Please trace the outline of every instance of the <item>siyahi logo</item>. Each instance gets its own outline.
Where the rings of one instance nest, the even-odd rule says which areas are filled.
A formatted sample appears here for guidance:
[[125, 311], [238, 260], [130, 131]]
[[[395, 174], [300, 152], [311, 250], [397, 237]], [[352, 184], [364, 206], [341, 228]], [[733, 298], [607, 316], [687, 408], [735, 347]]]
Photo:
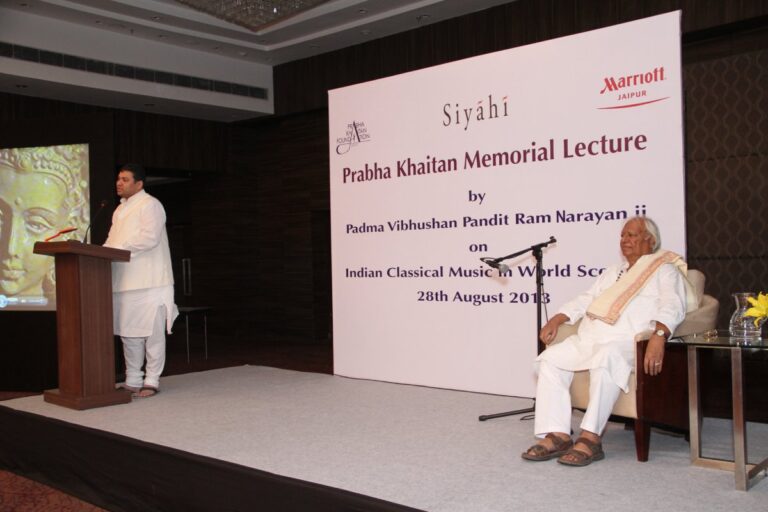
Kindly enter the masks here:
[[344, 137], [337, 137], [337, 142], [336, 153], [340, 155], [347, 153], [354, 147], [361, 143], [370, 141], [371, 137], [364, 122], [357, 121], [353, 121], [347, 125]]
[[617, 93], [615, 99], [618, 104], [613, 106], [597, 107], [600, 109], [614, 109], [634, 107], [653, 103], [667, 99], [667, 97], [652, 99], [648, 96], [648, 87], [652, 84], [666, 80], [665, 70], [663, 66], [659, 66], [649, 71], [635, 74], [616, 76], [603, 77], [603, 86], [600, 91], [600, 95], [604, 95], [607, 93]]
[[503, 96], [500, 101], [494, 100], [493, 95], [489, 94], [486, 99], [479, 100], [475, 103], [467, 106], [463, 106], [458, 103], [445, 103], [443, 106], [443, 119], [442, 124], [444, 127], [455, 126], [461, 126], [466, 131], [471, 124], [492, 119], [496, 119], [509, 116], [508, 107], [508, 96]]

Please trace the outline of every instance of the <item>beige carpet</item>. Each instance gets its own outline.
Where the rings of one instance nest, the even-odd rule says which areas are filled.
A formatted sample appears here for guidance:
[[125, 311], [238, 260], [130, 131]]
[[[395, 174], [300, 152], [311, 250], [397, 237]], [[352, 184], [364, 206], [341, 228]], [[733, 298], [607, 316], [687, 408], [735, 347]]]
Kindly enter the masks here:
[[[344, 378], [263, 367], [246, 366], [164, 378], [160, 395], [129, 404], [78, 412], [47, 404], [38, 396], [6, 401], [3, 405], [283, 475], [332, 486], [431, 511], [590, 510], [610, 506], [611, 512], [645, 510], [706, 511], [763, 510], [768, 502], [768, 481], [759, 482], [750, 492], [736, 492], [732, 473], [690, 466], [688, 444], [680, 437], [652, 433], [650, 462], [636, 462], [632, 433], [612, 423], [604, 440], [607, 459], [580, 470], [551, 462], [530, 464], [518, 456], [532, 441], [532, 422], [511, 417], [478, 423], [477, 415], [528, 406], [529, 400]], [[704, 432], [705, 446], [727, 454], [730, 445], [727, 421], [706, 421]], [[768, 457], [768, 430], [765, 425], [750, 425], [750, 452], [756, 457]]]

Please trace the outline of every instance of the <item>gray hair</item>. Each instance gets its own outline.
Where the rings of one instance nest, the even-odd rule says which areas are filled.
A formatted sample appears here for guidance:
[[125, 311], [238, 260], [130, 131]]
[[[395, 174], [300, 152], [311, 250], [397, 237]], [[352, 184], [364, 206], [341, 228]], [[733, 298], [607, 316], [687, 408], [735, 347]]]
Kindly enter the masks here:
[[652, 245], [652, 252], [658, 251], [661, 246], [661, 239], [660, 232], [658, 226], [651, 218], [643, 216], [636, 216], [629, 219], [625, 222], [625, 226], [631, 222], [637, 220], [642, 222], [646, 230], [651, 236], [654, 240], [654, 242]]

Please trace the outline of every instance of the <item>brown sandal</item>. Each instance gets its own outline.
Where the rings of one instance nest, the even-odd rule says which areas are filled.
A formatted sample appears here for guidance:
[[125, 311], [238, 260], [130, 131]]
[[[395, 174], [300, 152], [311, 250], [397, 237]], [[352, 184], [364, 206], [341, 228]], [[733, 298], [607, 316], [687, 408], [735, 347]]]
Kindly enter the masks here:
[[[558, 457], [558, 462], [565, 465], [581, 467], [591, 464], [592, 462], [601, 460], [605, 458], [605, 455], [601, 443], [596, 443], [584, 437], [580, 437], [576, 440], [575, 444], [581, 443], [585, 445], [590, 449], [590, 453], [588, 454], [582, 451], [572, 448], [559, 458]], [[570, 456], [570, 460], [565, 458]]]
[[550, 439], [553, 445], [553, 449], [549, 450], [546, 446], [538, 443], [532, 446], [525, 452], [521, 454], [522, 458], [531, 461], [545, 461], [560, 457], [569, 451], [573, 447], [573, 442], [570, 438], [566, 440], [561, 438], [553, 433], [548, 433], [545, 437], [546, 439]]

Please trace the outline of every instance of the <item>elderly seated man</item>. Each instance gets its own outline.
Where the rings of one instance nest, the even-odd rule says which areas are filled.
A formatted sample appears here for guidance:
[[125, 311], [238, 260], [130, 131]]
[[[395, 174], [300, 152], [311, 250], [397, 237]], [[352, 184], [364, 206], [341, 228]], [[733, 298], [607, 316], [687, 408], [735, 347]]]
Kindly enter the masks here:
[[[660, 235], [655, 223], [646, 217], [635, 217], [624, 223], [619, 246], [626, 262], [606, 268], [590, 289], [564, 305], [540, 330], [540, 340], [547, 345], [555, 339], [560, 324], [582, 320], [576, 334], [548, 348], [537, 358], [538, 370], [534, 432], [539, 441], [521, 455], [525, 460], [542, 461], [557, 458], [560, 463], [573, 466], [583, 466], [604, 458], [601, 436], [620, 392], [626, 392], [635, 357], [635, 334], [649, 329], [653, 330], [643, 362], [644, 371], [652, 376], [662, 372], [665, 342], [686, 314], [687, 293], [692, 298], [692, 293], [684, 275], [687, 269], [681, 257], [669, 251], [660, 250]], [[575, 371], [590, 371], [589, 402], [581, 426], [581, 433], [574, 443], [571, 438], [571, 418], [570, 385]]]

